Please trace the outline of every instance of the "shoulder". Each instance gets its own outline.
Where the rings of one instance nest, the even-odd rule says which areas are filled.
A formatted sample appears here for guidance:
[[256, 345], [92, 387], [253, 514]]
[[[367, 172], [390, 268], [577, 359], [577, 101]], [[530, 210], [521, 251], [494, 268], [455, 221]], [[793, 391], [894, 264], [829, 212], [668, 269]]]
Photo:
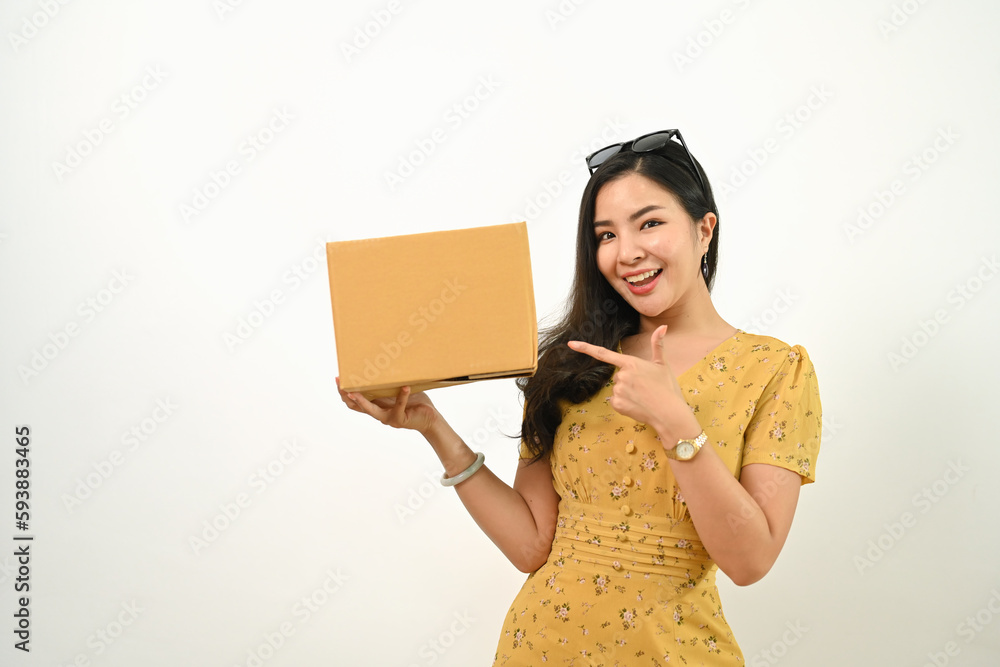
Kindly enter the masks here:
[[781, 339], [771, 336], [740, 331], [734, 337], [734, 352], [745, 360], [743, 364], [748, 372], [765, 373], [772, 376], [782, 371], [787, 371], [797, 367], [803, 369], [807, 372], [812, 372], [812, 362], [807, 351], [803, 345], [791, 344]]
[[767, 335], [751, 333], [740, 330], [734, 336], [742, 345], [743, 347], [774, 350], [779, 349], [788, 349], [794, 346], [778, 338]]
[[740, 352], [749, 354], [760, 353], [783, 354], [794, 360], [799, 357], [808, 357], [805, 347], [798, 344], [791, 344], [772, 336], [750, 333], [740, 330], [733, 338]]

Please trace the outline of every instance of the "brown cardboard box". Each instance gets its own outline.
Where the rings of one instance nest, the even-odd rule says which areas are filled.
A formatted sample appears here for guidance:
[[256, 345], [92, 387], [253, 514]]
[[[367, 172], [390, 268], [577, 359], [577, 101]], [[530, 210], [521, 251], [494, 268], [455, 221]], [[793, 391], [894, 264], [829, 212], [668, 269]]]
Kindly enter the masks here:
[[532, 375], [537, 368], [537, 330], [526, 222], [484, 227], [327, 243], [327, 254], [340, 381], [343, 390], [362, 392], [366, 397], [395, 396], [399, 387], [410, 384], [413, 392], [481, 380]]

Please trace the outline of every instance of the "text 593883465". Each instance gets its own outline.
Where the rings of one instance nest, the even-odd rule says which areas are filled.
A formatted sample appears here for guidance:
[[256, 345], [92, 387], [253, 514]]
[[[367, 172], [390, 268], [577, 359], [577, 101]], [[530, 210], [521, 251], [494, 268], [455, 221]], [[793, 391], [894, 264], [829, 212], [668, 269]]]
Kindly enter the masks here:
[[15, 648], [26, 652], [30, 651], [30, 613], [29, 609], [30, 575], [30, 548], [33, 537], [24, 534], [30, 527], [30, 454], [31, 435], [29, 425], [15, 427], [15, 517], [15, 528], [23, 534], [15, 533], [14, 538], [15, 546], [14, 551], [17, 567], [17, 575], [14, 580], [14, 588], [16, 601], [14, 617]]

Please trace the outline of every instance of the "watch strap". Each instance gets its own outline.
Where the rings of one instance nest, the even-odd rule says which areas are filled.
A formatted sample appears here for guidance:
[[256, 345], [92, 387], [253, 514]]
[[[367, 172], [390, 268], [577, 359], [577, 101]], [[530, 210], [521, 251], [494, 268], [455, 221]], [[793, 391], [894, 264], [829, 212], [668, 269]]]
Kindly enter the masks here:
[[[670, 449], [665, 449], [665, 455], [669, 458], [675, 460], [690, 460], [695, 457], [707, 440], [707, 435], [703, 429], [700, 434], [693, 439], [680, 439], [675, 447]], [[675, 450], [683, 443], [688, 443], [694, 447], [694, 452], [690, 457], [684, 458], [678, 457]]]

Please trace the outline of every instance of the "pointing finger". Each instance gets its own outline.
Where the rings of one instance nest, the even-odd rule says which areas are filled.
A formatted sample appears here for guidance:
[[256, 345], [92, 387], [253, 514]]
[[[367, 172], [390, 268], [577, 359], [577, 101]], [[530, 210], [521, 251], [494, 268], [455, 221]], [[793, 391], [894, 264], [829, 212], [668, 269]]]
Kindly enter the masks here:
[[630, 359], [627, 355], [620, 354], [609, 349], [594, 345], [581, 341], [568, 341], [568, 346], [574, 350], [592, 357], [600, 361], [620, 367]]

